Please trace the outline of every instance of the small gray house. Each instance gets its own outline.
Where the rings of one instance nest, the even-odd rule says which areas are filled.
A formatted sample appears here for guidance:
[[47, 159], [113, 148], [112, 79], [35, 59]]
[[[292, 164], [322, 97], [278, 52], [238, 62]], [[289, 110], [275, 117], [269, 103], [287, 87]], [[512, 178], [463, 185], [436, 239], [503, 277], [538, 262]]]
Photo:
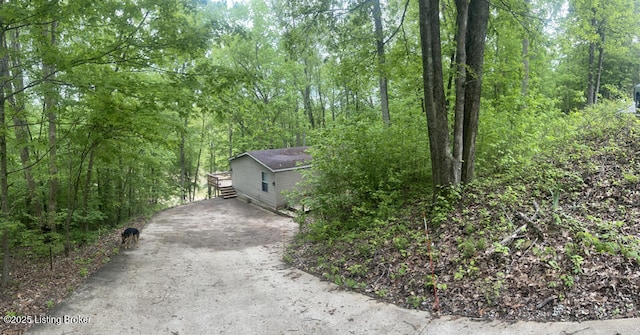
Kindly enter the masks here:
[[302, 177], [299, 170], [309, 168], [311, 163], [311, 156], [306, 152], [309, 147], [293, 147], [291, 148], [275, 149], [252, 151], [240, 154], [229, 159], [233, 187], [241, 198], [256, 202], [263, 206], [274, 210], [285, 207], [287, 203], [283, 191], [290, 190]]

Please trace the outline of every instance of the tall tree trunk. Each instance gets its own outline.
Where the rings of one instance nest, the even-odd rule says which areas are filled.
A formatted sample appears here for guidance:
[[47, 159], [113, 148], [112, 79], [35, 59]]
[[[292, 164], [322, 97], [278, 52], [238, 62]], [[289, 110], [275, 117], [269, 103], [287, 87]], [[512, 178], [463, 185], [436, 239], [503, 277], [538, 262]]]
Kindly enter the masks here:
[[305, 85], [304, 89], [302, 93], [303, 97], [303, 101], [304, 111], [308, 118], [312, 129], [315, 128], [315, 119], [313, 113], [311, 99], [310, 71], [309, 63], [306, 57], [304, 59], [304, 65]]
[[[73, 159], [69, 159], [68, 174], [68, 182], [67, 195], [72, 198], [68, 202], [66, 217], [64, 223], [65, 240], [64, 247], [64, 251], [65, 257], [69, 257], [71, 248], [70, 233], [70, 227], [72, 218], [75, 211], [77, 195], [79, 180], [81, 174], [82, 164], [82, 160], [78, 169], [77, 176], [74, 181], [74, 168]], [[67, 150], [71, 153], [71, 144], [69, 141]]]
[[596, 46], [594, 42], [589, 43], [588, 66], [587, 89], [587, 105], [592, 105], [594, 102], [595, 82], [595, 76], [594, 72], [595, 68], [595, 48]]
[[600, 85], [602, 72], [602, 68], [604, 55], [605, 33], [600, 28], [599, 32], [601, 39], [600, 44], [598, 48], [598, 61], [596, 71], [596, 75], [594, 87], [593, 104], [597, 103]]
[[128, 200], [127, 215], [126, 219], [132, 218], [133, 211], [137, 211], [137, 207], [133, 206], [138, 204], [134, 201], [134, 197], [133, 192], [134, 189], [132, 184], [134, 175], [135, 175], [133, 166], [129, 166], [127, 178], [124, 184]]
[[[592, 41], [589, 43], [588, 58], [588, 65], [587, 88], [587, 105], [592, 105], [595, 101], [595, 76], [596, 78], [595, 70], [596, 72], [595, 58], [596, 42]], [[591, 26], [595, 28], [597, 24], [596, 18], [592, 17], [590, 21]], [[594, 16], [596, 13], [595, 9], [592, 9]]]
[[87, 168], [86, 175], [83, 187], [82, 210], [83, 214], [85, 218], [84, 227], [84, 231], [86, 232], [90, 231], [89, 222], [86, 218], [88, 214], [88, 204], [92, 177], [93, 163], [94, 165], [95, 148], [95, 144], [91, 146], [89, 153], [89, 158]]
[[465, 93], [466, 69], [466, 38], [469, 1], [470, 0], [456, 0], [455, 2], [457, 9], [457, 38], [456, 55], [457, 71], [455, 76], [456, 80], [456, 84], [455, 89], [456, 95], [454, 112], [455, 118], [454, 128], [453, 165], [454, 180], [461, 180], [461, 175], [463, 156], [463, 136]]
[[443, 84], [442, 61], [439, 15], [439, 0], [419, 0], [419, 14], [422, 56], [424, 95], [424, 106], [427, 120], [433, 180], [435, 186], [457, 185], [459, 182], [452, 173], [453, 160], [449, 143], [449, 132]]
[[318, 85], [317, 83], [318, 88], [318, 92], [319, 102], [321, 113], [321, 119], [320, 121], [321, 127], [325, 127], [326, 123], [326, 110], [322, 87], [322, 77], [320, 71], [318, 74]]
[[14, 69], [11, 75], [14, 79], [6, 82], [7, 89], [10, 94], [7, 97], [9, 104], [13, 110], [13, 123], [16, 140], [19, 147], [19, 153], [28, 194], [26, 201], [26, 208], [30, 208], [31, 214], [37, 220], [42, 220], [42, 204], [39, 197], [36, 192], [36, 183], [33, 177], [31, 168], [29, 143], [30, 141], [30, 135], [29, 126], [25, 115], [24, 88], [24, 81], [22, 69], [21, 57], [18, 56], [21, 50], [21, 46], [19, 40], [19, 29], [15, 29], [11, 39], [11, 47], [13, 55], [10, 59], [10, 68]]
[[213, 137], [215, 135], [211, 135], [212, 137], [210, 138], [209, 145], [209, 171], [213, 173], [217, 172], [216, 160], [215, 151], [215, 141]]
[[187, 182], [186, 175], [187, 174], [186, 169], [185, 144], [186, 146], [186, 134], [188, 123], [187, 117], [185, 115], [183, 122], [184, 129], [180, 131], [179, 159], [180, 169], [180, 179], [181, 201], [183, 203], [187, 200], [186, 183]]
[[[523, 76], [521, 86], [521, 95], [524, 97], [528, 95], [529, 77], [530, 75], [529, 50], [530, 41], [525, 31], [525, 35], [522, 40], [522, 54]], [[530, 4], [531, 0], [525, 0], [525, 15], [529, 15], [530, 11]]]
[[195, 201], [195, 196], [197, 188], [198, 182], [199, 169], [201, 160], [202, 152], [204, 145], [206, 130], [205, 126], [206, 124], [206, 115], [204, 112], [202, 115], [202, 122], [200, 142], [198, 152], [196, 165], [194, 175], [194, 181], [193, 183], [194, 187], [193, 195], [191, 199], [191, 201]]
[[233, 157], [233, 127], [231, 121], [228, 126], [228, 141], [229, 145], [228, 156], [229, 158]]
[[[91, 144], [83, 149], [79, 156], [79, 163], [74, 167], [75, 160], [69, 158], [68, 193], [69, 199], [67, 207], [67, 213], [64, 224], [65, 238], [64, 252], [66, 257], [68, 257], [71, 249], [70, 228], [72, 219], [77, 207], [77, 200], [80, 187], [84, 162], [88, 155], [89, 157], [89, 170], [91, 169], [91, 165], [93, 164], [93, 153], [95, 145]], [[88, 182], [90, 179], [90, 171], [88, 171], [87, 174], [87, 178], [84, 184], [85, 190], [85, 198], [88, 191]], [[83, 198], [84, 212], [86, 216], [86, 208], [87, 204]], [[71, 142], [68, 145], [68, 152], [71, 152]], [[74, 169], [77, 169], [77, 173], [74, 174]]]
[[332, 98], [331, 97], [330, 107], [331, 111], [332, 121], [335, 121], [336, 117], [336, 110], [335, 106], [336, 104], [335, 89], [332, 88], [331, 90], [331, 94]]
[[376, 41], [376, 48], [378, 60], [379, 89], [381, 104], [382, 121], [388, 126], [390, 123], [390, 114], [388, 100], [388, 92], [387, 88], [388, 80], [386, 75], [385, 66], [386, 61], [385, 57], [384, 40], [384, 35], [382, 21], [382, 16], [380, 0], [373, 0], [373, 14], [375, 31]]
[[523, 75], [521, 87], [521, 95], [524, 97], [528, 95], [529, 75], [530, 70], [529, 59], [529, 46], [530, 42], [527, 36], [522, 41], [522, 55], [523, 71]]
[[[57, 128], [56, 124], [57, 115], [56, 111], [57, 91], [52, 82], [55, 78], [55, 66], [46, 62], [43, 65], [43, 74], [46, 79], [46, 84], [44, 100], [44, 113], [47, 115], [48, 123], [49, 159], [49, 196], [47, 210], [47, 223], [52, 231], [56, 232], [56, 213], [58, 185], [57, 156], [57, 137], [56, 132]], [[57, 22], [55, 21], [45, 26], [43, 32], [47, 41], [51, 46], [55, 46], [57, 42], [56, 35]]]
[[468, 32], [466, 42], [467, 68], [468, 66], [465, 94], [465, 100], [463, 132], [464, 136], [462, 183], [470, 183], [474, 178], [474, 169], [476, 153], [476, 140], [478, 128], [482, 81], [482, 68], [484, 56], [485, 42], [486, 35], [489, 16], [489, 0], [471, 0], [469, 5], [468, 28]]
[[[0, 215], [0, 229], [3, 258], [2, 261], [2, 280], [0, 283], [2, 287], [7, 287], [9, 282], [11, 254], [10, 253], [10, 234], [11, 232], [8, 220], [9, 215], [8, 194], [7, 145], [6, 130], [5, 109], [6, 91], [5, 93], [6, 82], [0, 83]], [[0, 16], [0, 45], [2, 58], [0, 58], [0, 77], [4, 81], [8, 80], [9, 76], [8, 61], [8, 54], [6, 39], [6, 31], [3, 16]], [[4, 2], [0, 1], [0, 9]]]

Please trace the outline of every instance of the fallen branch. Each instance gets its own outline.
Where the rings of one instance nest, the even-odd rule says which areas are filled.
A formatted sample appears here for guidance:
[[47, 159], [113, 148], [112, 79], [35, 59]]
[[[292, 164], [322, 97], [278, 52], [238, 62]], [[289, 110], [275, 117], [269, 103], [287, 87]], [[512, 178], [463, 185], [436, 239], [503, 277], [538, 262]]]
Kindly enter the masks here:
[[524, 214], [521, 212], [517, 212], [518, 215], [524, 220], [528, 223], [533, 223], [533, 220], [535, 220], [539, 212], [539, 206], [535, 200], [534, 199], [533, 203], [535, 210], [535, 211], [531, 218], [529, 218]]
[[552, 295], [548, 297], [541, 302], [536, 305], [536, 308], [539, 309], [540, 309], [551, 302], [557, 298], [557, 296], [556, 295]]
[[[521, 233], [528, 227], [532, 227], [541, 237], [541, 232], [539, 228], [533, 222], [536, 218], [539, 212], [539, 206], [536, 201], [533, 202], [535, 211], [531, 218], [527, 217], [524, 213], [518, 212], [517, 213], [526, 223], [517, 228], [513, 233], [506, 237], [502, 239], [499, 245], [505, 247], [512, 243], [515, 239], [520, 237], [520, 233]], [[495, 253], [495, 249], [496, 249], [495, 245], [486, 250], [485, 254], [488, 255]]]
[[[512, 241], [519, 237], [519, 235], [522, 231], [526, 229], [527, 225], [528, 224], [524, 224], [516, 229], [512, 234], [504, 238], [499, 244], [500, 245], [504, 247], [508, 246]], [[485, 254], [488, 255], [495, 253], [496, 248], [495, 244], [486, 250]]]
[[539, 206], [535, 200], [534, 199], [533, 203], [535, 210], [535, 211], [531, 218], [527, 217], [524, 213], [520, 212], [517, 213], [519, 217], [523, 219], [527, 224], [527, 225], [535, 231], [539, 238], [543, 239], [544, 241], [544, 235], [542, 231], [534, 221], [537, 217], [540, 210]]

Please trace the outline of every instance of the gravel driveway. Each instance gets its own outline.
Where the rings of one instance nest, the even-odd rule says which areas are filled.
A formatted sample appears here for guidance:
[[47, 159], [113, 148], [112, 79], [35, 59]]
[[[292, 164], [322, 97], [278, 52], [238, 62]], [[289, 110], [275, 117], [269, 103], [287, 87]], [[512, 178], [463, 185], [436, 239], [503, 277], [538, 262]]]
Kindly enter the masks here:
[[362, 295], [337, 290], [334, 286], [305, 273], [288, 267], [281, 260], [285, 238], [290, 238], [295, 233], [296, 225], [292, 220], [237, 200], [211, 199], [173, 208], [157, 214], [142, 232], [138, 249], [125, 250], [90, 278], [60, 306], [53, 311], [51, 317], [30, 330], [30, 334], [319, 334], [407, 334], [416, 332], [426, 320], [424, 314], [401, 309], [395, 306], [378, 303]]
[[298, 270], [290, 268], [281, 261], [284, 243], [295, 234], [296, 225], [289, 219], [236, 200], [223, 200], [218, 198], [179, 206], [157, 214], [142, 232], [138, 248], [124, 251], [92, 276], [48, 316], [34, 321], [41, 322], [29, 330], [29, 334], [156, 334], [180, 335], [201, 334], [483, 334], [635, 334], [640, 325], [637, 319], [597, 321], [579, 323], [479, 322], [464, 318], [446, 317], [432, 320], [429, 313], [403, 309], [396, 306], [377, 302], [363, 295], [340, 290], [334, 285]]

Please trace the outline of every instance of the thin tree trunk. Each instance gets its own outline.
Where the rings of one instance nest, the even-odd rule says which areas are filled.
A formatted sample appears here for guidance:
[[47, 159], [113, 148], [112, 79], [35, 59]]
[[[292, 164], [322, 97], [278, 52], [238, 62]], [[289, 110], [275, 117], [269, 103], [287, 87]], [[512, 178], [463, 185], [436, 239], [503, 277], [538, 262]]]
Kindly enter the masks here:
[[385, 70], [385, 62], [386, 64], [384, 45], [384, 35], [382, 21], [382, 16], [380, 0], [373, 0], [373, 12], [376, 42], [376, 48], [378, 60], [379, 89], [381, 104], [382, 121], [388, 126], [390, 123], [390, 114], [388, 100], [388, 91], [387, 87], [388, 81]]
[[231, 121], [229, 124], [228, 131], [228, 139], [229, 147], [228, 156], [230, 159], [233, 155], [233, 129]]
[[[0, 179], [0, 214], [3, 216], [0, 222], [2, 247], [3, 256], [2, 263], [2, 277], [1, 286], [4, 287], [8, 286], [9, 282], [11, 254], [10, 253], [10, 230], [9, 223], [7, 219], [9, 215], [8, 194], [7, 149], [5, 110], [5, 106], [6, 94], [5, 89], [6, 83], [0, 84]], [[7, 81], [9, 77], [8, 62], [8, 53], [6, 41], [6, 32], [3, 17], [0, 15], [0, 43], [0, 47], [3, 55], [0, 59], [0, 78]], [[4, 2], [0, 0], [0, 8]]]
[[[57, 143], [56, 124], [57, 120], [56, 109], [57, 92], [50, 81], [55, 80], [55, 68], [53, 64], [44, 63], [43, 68], [43, 74], [47, 81], [44, 99], [44, 111], [47, 116], [48, 122], [49, 160], [49, 196], [47, 210], [47, 222], [52, 231], [56, 232], [56, 213], [58, 185], [57, 158]], [[56, 34], [57, 22], [55, 21], [46, 25], [43, 32], [48, 41], [53, 46], [57, 45]]]
[[128, 201], [127, 211], [127, 215], [126, 219], [128, 219], [132, 217], [132, 215], [134, 209], [136, 213], [138, 209], [138, 208], [133, 206], [138, 204], [134, 202], [132, 181], [134, 174], [134, 168], [131, 166], [129, 166], [127, 177], [127, 179], [124, 184], [125, 189], [126, 189]]
[[307, 115], [312, 129], [315, 128], [315, 119], [313, 113], [311, 101], [311, 92], [310, 77], [309, 73], [310, 71], [308, 61], [305, 57], [304, 61], [304, 65], [305, 85], [304, 89], [302, 93], [303, 97], [303, 101], [304, 111]]
[[205, 129], [206, 120], [206, 116], [203, 112], [202, 119], [201, 136], [196, 165], [194, 176], [194, 184], [193, 182], [194, 188], [193, 195], [191, 199], [191, 201], [195, 201], [195, 194], [197, 189], [198, 181], [199, 170], [201, 159], [203, 146], [204, 146], [205, 135], [206, 127]]
[[[65, 257], [69, 257], [70, 252], [71, 248], [70, 233], [70, 227], [73, 214], [76, 206], [77, 192], [82, 166], [82, 161], [81, 161], [77, 176], [74, 183], [74, 178], [73, 172], [74, 168], [73, 159], [69, 159], [68, 187], [67, 191], [68, 195], [72, 199], [68, 202], [67, 213], [64, 223], [65, 239], [64, 247], [64, 251]], [[71, 144], [69, 141], [67, 150], [71, 153]], [[73, 192], [75, 188], [76, 192]]]
[[[523, 75], [521, 87], [521, 95], [524, 97], [528, 95], [528, 91], [530, 71], [529, 54], [529, 49], [530, 41], [527, 35], [525, 35], [522, 41], [522, 53]], [[524, 0], [525, 6], [525, 15], [529, 15], [530, 11], [530, 4], [531, 0]]]
[[595, 74], [594, 76], [595, 58], [595, 43], [591, 42], [589, 46], [588, 65], [587, 89], [587, 105], [592, 105], [594, 102], [594, 80]]
[[335, 89], [332, 88], [331, 92], [332, 94], [331, 104], [330, 107], [331, 111], [332, 121], [335, 121], [336, 117], [336, 112], [335, 108], [336, 100], [335, 93]]
[[484, 56], [485, 42], [487, 28], [489, 15], [489, 0], [471, 0], [469, 5], [468, 32], [466, 42], [467, 65], [468, 67], [466, 87], [465, 91], [464, 126], [463, 132], [464, 136], [462, 183], [470, 183], [474, 178], [474, 169], [476, 153], [476, 141], [478, 126], [482, 81], [482, 68]]
[[213, 173], [217, 172], [216, 162], [215, 157], [215, 142], [213, 136], [212, 134], [209, 143], [209, 171]]
[[605, 34], [602, 30], [600, 33], [601, 39], [601, 43], [598, 48], [598, 62], [596, 71], [595, 88], [594, 86], [593, 103], [597, 103], [600, 85], [602, 72], [602, 68], [604, 55]]
[[[31, 208], [31, 215], [38, 220], [42, 220], [42, 204], [39, 197], [36, 192], [36, 183], [33, 177], [30, 162], [30, 151], [28, 143], [30, 142], [30, 135], [29, 126], [25, 114], [25, 110], [24, 93], [8, 96], [8, 101], [14, 111], [13, 117], [14, 131], [19, 148], [19, 152], [28, 195], [26, 199], [26, 208]], [[12, 76], [14, 78], [12, 82], [6, 81], [7, 91], [20, 92], [24, 91], [24, 83], [21, 60], [19, 56], [21, 50], [21, 46], [19, 42], [19, 30], [15, 29], [12, 37], [11, 48], [14, 54], [10, 59], [11, 64], [10, 67], [14, 69]]]
[[185, 202], [187, 199], [187, 195], [185, 187], [186, 187], [186, 163], [185, 150], [186, 134], [188, 122], [186, 115], [184, 121], [184, 129], [180, 133], [179, 159], [180, 169], [180, 182], [181, 198], [181, 202]]
[[1, 287], [7, 287], [9, 283], [10, 267], [11, 256], [10, 252], [9, 243], [9, 231], [8, 227], [4, 227], [2, 231], [2, 248], [3, 254], [2, 265], [3, 263], [2, 270], [2, 276]]
[[456, 96], [454, 112], [455, 118], [454, 129], [453, 166], [454, 180], [461, 180], [461, 175], [463, 156], [463, 130], [465, 99], [466, 64], [467, 57], [466, 54], [466, 39], [468, 12], [469, 3], [468, 0], [456, 0], [457, 14], [457, 45], [455, 58], [457, 63], [456, 84], [455, 90]]
[[529, 59], [529, 44], [530, 42], [527, 36], [522, 41], [522, 50], [523, 76], [522, 80], [521, 93], [523, 97], [528, 96], [529, 74], [530, 70]]
[[[596, 42], [589, 42], [588, 59], [588, 66], [587, 89], [587, 105], [592, 105], [595, 101], [594, 97], [595, 95], [595, 70], [596, 65], [595, 64], [595, 56]], [[592, 18], [590, 22], [591, 26], [594, 27], [598, 24], [595, 18]], [[595, 9], [594, 14], [595, 16]]]
[[88, 232], [90, 229], [88, 220], [86, 219], [88, 212], [88, 203], [91, 183], [95, 152], [95, 145], [93, 145], [90, 150], [89, 154], [89, 158], [87, 168], [86, 175], [83, 187], [82, 210], [85, 217], [84, 227], [84, 231]]
[[322, 88], [322, 79], [320, 71], [318, 74], [318, 93], [319, 101], [321, 112], [321, 126], [325, 128], [326, 122], [326, 111]]

